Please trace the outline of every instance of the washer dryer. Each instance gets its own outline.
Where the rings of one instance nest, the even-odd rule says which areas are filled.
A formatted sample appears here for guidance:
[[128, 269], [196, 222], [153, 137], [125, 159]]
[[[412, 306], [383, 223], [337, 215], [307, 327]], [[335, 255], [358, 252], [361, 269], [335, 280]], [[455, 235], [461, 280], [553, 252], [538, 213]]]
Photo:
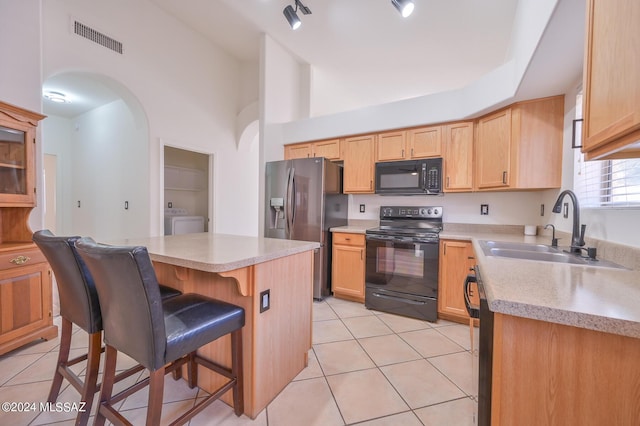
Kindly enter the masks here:
[[173, 235], [204, 232], [204, 217], [200, 216], [191, 216], [187, 209], [177, 208], [165, 208], [165, 218], [164, 223], [165, 235]]

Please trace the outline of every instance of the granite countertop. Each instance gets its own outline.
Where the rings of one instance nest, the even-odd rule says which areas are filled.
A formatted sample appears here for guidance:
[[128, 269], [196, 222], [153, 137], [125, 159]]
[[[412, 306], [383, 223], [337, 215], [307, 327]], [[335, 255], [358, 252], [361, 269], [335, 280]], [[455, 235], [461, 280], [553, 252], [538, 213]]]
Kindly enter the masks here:
[[107, 242], [108, 244], [138, 246], [146, 246], [152, 260], [165, 263], [208, 272], [224, 272], [319, 248], [320, 244], [316, 242], [299, 241], [234, 235], [206, 233], [190, 234], [128, 239]]
[[333, 227], [329, 230], [332, 232], [355, 233], [360, 234], [365, 234], [367, 229], [375, 228], [379, 226], [379, 220], [349, 220], [348, 224], [343, 226]]
[[485, 256], [479, 244], [479, 240], [490, 240], [550, 244], [550, 237], [526, 236], [519, 234], [501, 234], [464, 231], [449, 232], [443, 231], [440, 236], [444, 239], [459, 239], [472, 241], [490, 309], [495, 312], [632, 337], [640, 339], [640, 271], [566, 264]]

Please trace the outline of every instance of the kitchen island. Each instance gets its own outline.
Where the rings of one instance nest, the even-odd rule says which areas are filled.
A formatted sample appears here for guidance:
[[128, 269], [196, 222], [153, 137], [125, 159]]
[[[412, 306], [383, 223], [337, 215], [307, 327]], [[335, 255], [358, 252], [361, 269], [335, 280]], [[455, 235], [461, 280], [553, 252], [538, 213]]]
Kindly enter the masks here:
[[445, 233], [446, 237], [472, 240], [489, 308], [493, 313], [493, 322], [489, 332], [493, 337], [491, 363], [491, 425], [633, 425], [640, 419], [640, 406], [637, 401], [640, 391], [640, 271], [505, 258], [485, 255], [478, 241], [489, 240], [549, 245], [550, 238], [503, 234], [468, 233]]
[[[245, 325], [243, 329], [244, 397], [245, 414], [254, 419], [268, 404], [307, 364], [311, 340], [313, 289], [313, 251], [319, 247], [319, 243], [220, 234], [200, 233], [192, 234], [108, 241], [109, 244], [145, 246], [150, 254], [159, 282], [187, 293], [197, 293], [241, 306], [245, 309]], [[197, 351], [204, 357], [230, 366], [230, 337], [225, 336]], [[223, 380], [207, 370], [201, 369], [198, 373], [198, 386], [209, 392], [216, 389]], [[232, 400], [229, 391], [223, 399], [232, 406]], [[268, 298], [268, 308], [263, 307]]]

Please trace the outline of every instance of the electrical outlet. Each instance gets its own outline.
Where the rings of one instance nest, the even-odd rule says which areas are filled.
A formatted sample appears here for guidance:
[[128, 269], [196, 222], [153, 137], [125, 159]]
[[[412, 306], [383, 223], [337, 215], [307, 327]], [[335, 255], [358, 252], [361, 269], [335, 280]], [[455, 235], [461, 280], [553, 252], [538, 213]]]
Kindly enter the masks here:
[[489, 213], [489, 205], [487, 204], [481, 204], [481, 215], [488, 215]]
[[564, 203], [563, 206], [563, 216], [564, 218], [568, 218], [569, 212], [569, 205], [568, 203]]
[[360, 203], [359, 208], [360, 213], [365, 213], [365, 204], [361, 204]]
[[168, 202], [168, 208], [172, 208], [172, 202]]
[[543, 204], [541, 204], [540, 207], [540, 216], [544, 216], [545, 209], [545, 205]]
[[260, 294], [260, 313], [264, 312], [270, 308], [270, 289], [269, 289], [262, 291]]

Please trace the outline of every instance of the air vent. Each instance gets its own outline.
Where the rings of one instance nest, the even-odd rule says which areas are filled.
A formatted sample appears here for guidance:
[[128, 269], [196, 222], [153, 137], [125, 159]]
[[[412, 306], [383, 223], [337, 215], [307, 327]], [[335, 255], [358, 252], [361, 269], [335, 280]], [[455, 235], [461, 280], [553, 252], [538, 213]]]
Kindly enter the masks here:
[[73, 23], [73, 27], [74, 33], [98, 44], [120, 54], [124, 53], [123, 52], [123, 47], [122, 43], [90, 27], [79, 22], [74, 20]]

